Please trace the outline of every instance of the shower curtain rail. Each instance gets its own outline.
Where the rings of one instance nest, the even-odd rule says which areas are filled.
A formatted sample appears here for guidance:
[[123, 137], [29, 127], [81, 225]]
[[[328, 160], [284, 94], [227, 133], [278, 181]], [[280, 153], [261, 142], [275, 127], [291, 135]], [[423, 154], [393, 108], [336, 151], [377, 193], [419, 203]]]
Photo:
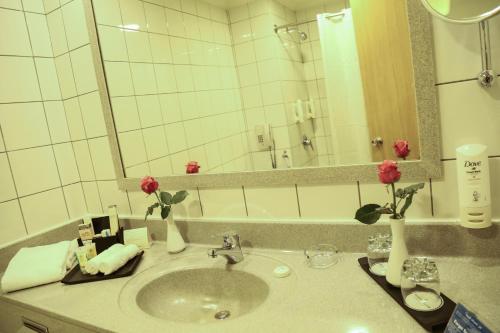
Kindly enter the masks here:
[[[314, 20], [304, 21], [295, 23], [291, 23], [278, 26], [276, 24], [274, 27], [274, 32], [277, 33], [278, 33], [279, 30], [286, 29], [290, 27], [295, 27], [304, 24], [315, 22], [317, 21], [315, 18]], [[326, 17], [324, 18], [329, 18], [341, 16], [344, 16], [345, 14], [344, 10], [341, 11], [336, 13], [332, 13], [324, 16]]]

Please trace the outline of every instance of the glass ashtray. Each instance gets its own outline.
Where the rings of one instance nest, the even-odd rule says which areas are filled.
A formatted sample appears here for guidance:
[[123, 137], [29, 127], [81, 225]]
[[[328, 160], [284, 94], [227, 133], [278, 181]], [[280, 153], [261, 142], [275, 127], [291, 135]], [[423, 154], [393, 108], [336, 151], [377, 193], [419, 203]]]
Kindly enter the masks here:
[[336, 247], [330, 244], [318, 244], [304, 250], [305, 255], [307, 264], [312, 268], [327, 268], [336, 264], [339, 260], [339, 252]]

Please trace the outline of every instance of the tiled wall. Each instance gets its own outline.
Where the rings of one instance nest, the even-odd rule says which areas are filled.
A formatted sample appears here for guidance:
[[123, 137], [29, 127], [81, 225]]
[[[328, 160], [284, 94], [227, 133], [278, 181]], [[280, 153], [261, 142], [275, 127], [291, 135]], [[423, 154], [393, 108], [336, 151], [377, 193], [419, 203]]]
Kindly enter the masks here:
[[[40, 2], [35, 0], [17, 1], [0, 1], [0, 26], [5, 33], [0, 36], [0, 70], [9, 80], [0, 80], [0, 125], [2, 133], [0, 144], [0, 221], [1, 225], [0, 244], [10, 241], [79, 216], [87, 212], [99, 214], [110, 204], [117, 204], [121, 214], [142, 216], [149, 201], [142, 192], [120, 192], [117, 187], [96, 89], [90, 57], [81, 0], [62, 1], [56, 0], [44, 0], [44, 11]], [[408, 214], [410, 219], [430, 220], [458, 217], [454, 147], [468, 142], [479, 142], [489, 145], [494, 218], [500, 217], [500, 84], [489, 90], [480, 89], [474, 79], [481, 66], [477, 25], [461, 26], [433, 20], [434, 24], [437, 77], [442, 128], [445, 177], [439, 180], [427, 180], [425, 190], [420, 193]], [[190, 189], [191, 195], [176, 211], [176, 215], [191, 218], [203, 217], [300, 218], [305, 222], [315, 219], [334, 220], [352, 220], [353, 213], [361, 204], [384, 201], [385, 188], [379, 184], [350, 183], [339, 185], [308, 186], [292, 184], [280, 187], [242, 188]], [[491, 34], [495, 68], [500, 65], [500, 16], [492, 20]], [[30, 17], [38, 19], [38, 27], [30, 29]], [[194, 0], [184, 0], [182, 4], [196, 8]], [[44, 28], [45, 16], [50, 32], [50, 41]], [[42, 34], [35, 39], [29, 34]], [[165, 1], [174, 4], [180, 1]], [[49, 64], [40, 66], [37, 62]]]
[[1, 131], [0, 144], [0, 244], [47, 228], [84, 214], [87, 210], [63, 105], [63, 101], [67, 96], [63, 96], [59, 87], [54, 56], [43, 2], [39, 0], [0, 1], [0, 72], [2, 76], [0, 83], [0, 127]]
[[244, 118], [227, 16], [224, 10], [201, 1], [194, 2], [119, 0], [121, 1], [94, 0], [96, 18], [117, 129], [119, 133], [119, 140], [127, 177], [141, 177], [146, 174], [165, 176], [176, 174], [185, 174], [185, 165], [190, 160], [198, 161], [202, 167], [201, 172], [226, 172], [249, 169], [251, 165], [247, 147]]
[[303, 66], [300, 54], [300, 43], [297, 35], [290, 35], [285, 33], [275, 34], [273, 30], [274, 26], [292, 22], [296, 22], [295, 12], [274, 0], [258, 0], [229, 10], [234, 48], [247, 124], [251, 153], [254, 165], [254, 170], [268, 170], [272, 168], [268, 150], [260, 150], [256, 143], [255, 126], [266, 124], [271, 126], [276, 146], [277, 168], [287, 168], [287, 162], [281, 157], [286, 150], [291, 165], [296, 166], [311, 165], [316, 156], [315, 152], [309, 149], [305, 150], [301, 144], [303, 133], [313, 137], [312, 122], [308, 120], [301, 124], [296, 124], [293, 119], [294, 102], [298, 100], [306, 101], [308, 97], [303, 71]]

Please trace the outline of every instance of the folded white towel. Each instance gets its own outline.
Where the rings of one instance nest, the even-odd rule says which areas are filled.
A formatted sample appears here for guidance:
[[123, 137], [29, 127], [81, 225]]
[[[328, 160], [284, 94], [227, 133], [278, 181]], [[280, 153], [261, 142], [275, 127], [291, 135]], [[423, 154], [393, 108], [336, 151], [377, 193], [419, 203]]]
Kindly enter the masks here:
[[65, 276], [68, 256], [71, 241], [63, 241], [55, 244], [34, 247], [30, 248], [21, 248], [11, 260], [1, 281], [1, 289], [5, 292], [9, 292], [54, 282], [59, 281]]
[[137, 255], [140, 251], [139, 247], [134, 244], [125, 245], [121, 244], [115, 244], [95, 257], [90, 260], [85, 267], [88, 273], [94, 275], [100, 272], [104, 273], [106, 275], [113, 273], [124, 265], [131, 259]]
[[66, 265], [66, 269], [68, 270], [72, 268], [75, 264], [77, 260], [76, 255], [76, 250], [77, 250], [79, 246], [76, 238], [70, 242], [70, 243], [67, 256]]

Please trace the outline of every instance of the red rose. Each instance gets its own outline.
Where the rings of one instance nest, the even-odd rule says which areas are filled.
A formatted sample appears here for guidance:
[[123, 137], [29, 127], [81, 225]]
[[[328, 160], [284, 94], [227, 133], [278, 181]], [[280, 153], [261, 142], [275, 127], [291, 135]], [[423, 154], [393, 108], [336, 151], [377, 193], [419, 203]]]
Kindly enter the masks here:
[[408, 144], [408, 141], [404, 140], [396, 140], [393, 145], [394, 151], [397, 157], [405, 159], [409, 155], [410, 151]]
[[152, 177], [150, 176], [145, 176], [141, 181], [141, 188], [145, 193], [150, 194], [154, 192], [158, 189], [159, 185], [157, 181]]
[[382, 183], [387, 184], [395, 183], [396, 182], [400, 179], [401, 173], [400, 171], [399, 173], [398, 167], [396, 162], [391, 160], [384, 160], [378, 167], [378, 173], [379, 179]]
[[198, 165], [198, 162], [194, 161], [190, 161], [186, 166], [186, 172], [187, 174], [191, 174], [198, 173], [201, 166]]

